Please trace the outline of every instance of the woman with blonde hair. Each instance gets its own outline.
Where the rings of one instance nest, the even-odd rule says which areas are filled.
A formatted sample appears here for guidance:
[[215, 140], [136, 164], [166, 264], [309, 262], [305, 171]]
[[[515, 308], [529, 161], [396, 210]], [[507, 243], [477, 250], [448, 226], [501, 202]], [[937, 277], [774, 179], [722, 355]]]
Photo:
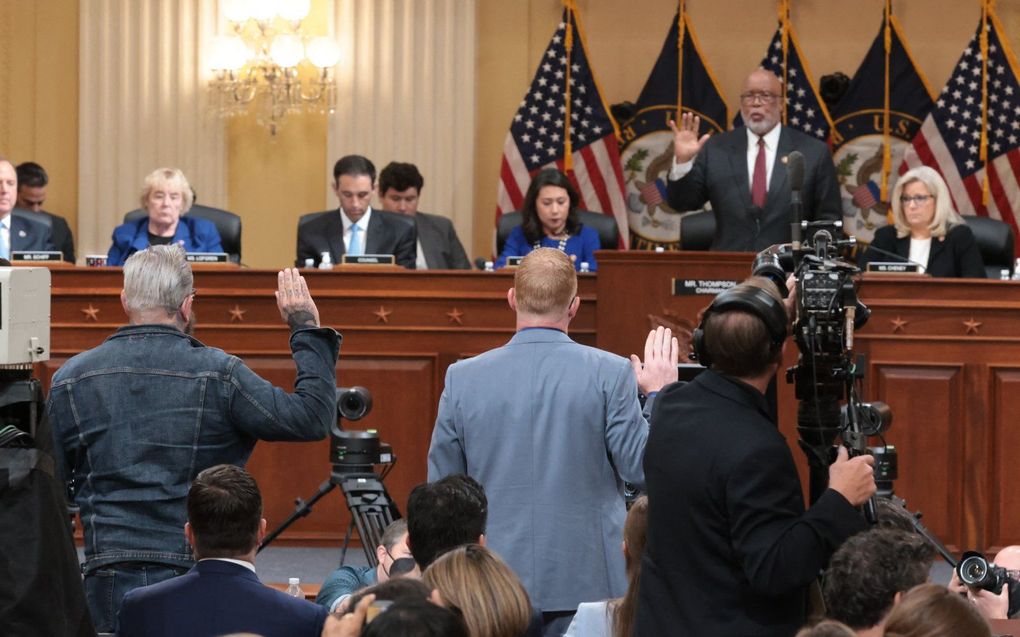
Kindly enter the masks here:
[[489, 549], [475, 544], [468, 544], [448, 551], [435, 560], [423, 573], [423, 581], [438, 593], [438, 602], [463, 616], [471, 637], [521, 637], [528, 629], [532, 614], [532, 608], [527, 594], [521, 582], [509, 567]]
[[869, 249], [864, 254], [863, 263], [893, 261], [897, 255], [903, 260], [918, 263], [933, 277], [986, 278], [984, 265], [972, 232], [963, 219], [955, 210], [946, 184], [938, 172], [928, 166], [921, 166], [910, 170], [899, 177], [891, 197], [894, 224], [877, 229]]

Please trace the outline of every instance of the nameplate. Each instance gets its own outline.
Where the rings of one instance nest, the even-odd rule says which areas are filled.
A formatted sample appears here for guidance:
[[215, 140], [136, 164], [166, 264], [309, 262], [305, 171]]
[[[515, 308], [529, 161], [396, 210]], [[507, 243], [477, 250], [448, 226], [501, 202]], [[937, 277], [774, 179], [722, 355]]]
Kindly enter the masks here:
[[519, 266], [521, 262], [524, 257], [522, 256], [509, 256], [506, 260], [506, 267], [515, 267]]
[[896, 274], [923, 274], [920, 265], [913, 263], [891, 262], [869, 262], [866, 267], [866, 272], [874, 272]]
[[63, 254], [59, 251], [11, 251], [11, 261], [30, 262], [59, 262], [63, 260]]
[[341, 256], [341, 263], [347, 265], [395, 265], [395, 257], [391, 254], [367, 254], [354, 256], [346, 254]]
[[229, 259], [227, 253], [188, 252], [185, 256], [186, 261], [192, 263], [228, 263]]
[[699, 295], [714, 296], [737, 285], [739, 281], [727, 280], [705, 279], [684, 279], [674, 278], [672, 280], [673, 296]]

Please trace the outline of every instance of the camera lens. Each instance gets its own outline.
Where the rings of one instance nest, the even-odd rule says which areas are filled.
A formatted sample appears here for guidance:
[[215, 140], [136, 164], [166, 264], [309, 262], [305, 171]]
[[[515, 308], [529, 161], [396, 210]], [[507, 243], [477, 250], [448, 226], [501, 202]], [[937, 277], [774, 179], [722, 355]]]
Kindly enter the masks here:
[[986, 577], [988, 572], [988, 563], [986, 559], [980, 556], [972, 556], [965, 559], [960, 563], [958, 571], [961, 581], [968, 586], [980, 586], [983, 581]]
[[342, 418], [352, 421], [358, 420], [362, 418], [371, 410], [372, 404], [372, 400], [371, 393], [365, 387], [356, 386], [349, 388], [337, 388], [336, 393], [336, 401], [338, 413]]

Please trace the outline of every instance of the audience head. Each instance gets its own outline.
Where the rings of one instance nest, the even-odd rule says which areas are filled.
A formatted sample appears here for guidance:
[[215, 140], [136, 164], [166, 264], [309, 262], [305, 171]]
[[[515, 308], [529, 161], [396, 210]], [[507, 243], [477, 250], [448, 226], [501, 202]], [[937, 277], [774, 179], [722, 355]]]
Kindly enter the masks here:
[[907, 510], [903, 500], [894, 497], [875, 497], [876, 509], [878, 518], [876, 524], [877, 528], [894, 529], [913, 533], [917, 530], [914, 525], [915, 515]]
[[[914, 236], [921, 238], [925, 236], [940, 237], [944, 236], [951, 227], [965, 222], [955, 210], [947, 187], [939, 172], [929, 166], [919, 166], [908, 171], [898, 178], [891, 197], [894, 224], [899, 238]], [[909, 198], [909, 202], [905, 203], [903, 198]]]
[[427, 601], [410, 600], [396, 602], [368, 623], [361, 633], [361, 637], [392, 637], [398, 635], [402, 637], [469, 637], [469, 632], [464, 620], [451, 611]]
[[148, 213], [150, 224], [156, 223], [161, 226], [171, 226], [175, 229], [181, 215], [186, 213], [190, 209], [193, 202], [193, 191], [182, 171], [175, 168], [159, 168], [151, 173], [144, 179], [140, 201], [142, 206]]
[[135, 253], [128, 258], [124, 266], [124, 288], [121, 295], [122, 304], [132, 324], [153, 323], [172, 323], [187, 333], [193, 325], [193, 315], [191, 308], [194, 292], [194, 279], [190, 265], [185, 258], [185, 251], [180, 245], [155, 245]]
[[423, 573], [423, 582], [438, 592], [443, 604], [450, 608], [458, 609], [463, 616], [472, 637], [520, 637], [528, 628], [531, 617], [531, 604], [522, 584], [512, 570], [489, 549], [475, 544], [469, 544], [446, 552], [436, 559]]
[[487, 517], [487, 498], [481, 485], [470, 476], [459, 474], [445, 477], [435, 482], [419, 484], [410, 493], [407, 505], [408, 541], [411, 552], [422, 571], [445, 551], [468, 543], [483, 543]]
[[359, 590], [351, 595], [346, 605], [346, 612], [351, 612], [355, 609], [362, 598], [370, 594], [375, 595], [376, 601], [390, 601], [394, 603], [404, 601], [428, 601], [433, 590], [420, 579], [408, 577], [396, 577]]
[[508, 293], [508, 301], [518, 316], [519, 328], [523, 320], [528, 323], [538, 321], [565, 328], [578, 309], [580, 300], [577, 294], [577, 276], [570, 258], [562, 251], [552, 248], [537, 248], [524, 257], [514, 274], [514, 286]]
[[42, 166], [34, 162], [23, 162], [16, 167], [17, 181], [18, 185], [17, 192], [17, 207], [35, 212], [42, 211], [46, 198], [46, 190], [48, 183], [48, 175]]
[[383, 209], [410, 216], [416, 215], [418, 207], [420, 194], [424, 183], [423, 177], [416, 166], [410, 163], [392, 162], [383, 168], [379, 175], [378, 189]]
[[647, 496], [642, 495], [633, 502], [626, 516], [623, 533], [623, 548], [628, 581], [628, 588], [623, 598], [613, 608], [613, 636], [618, 637], [629, 637], [632, 633], [637, 605], [637, 598], [640, 581], [641, 564], [646, 542], [648, 519], [648, 501]]
[[349, 155], [341, 158], [336, 162], [333, 172], [334, 179], [333, 187], [345, 215], [353, 222], [359, 221], [369, 209], [375, 185], [376, 171], [374, 164], [368, 158], [358, 155]]
[[987, 622], [968, 600], [940, 585], [928, 583], [920, 585], [908, 591], [890, 613], [886, 620], [884, 637], [991, 637], [991, 630]]
[[849, 627], [839, 622], [829, 620], [825, 620], [813, 626], [803, 628], [797, 633], [796, 637], [856, 637], [856, 633]]
[[525, 195], [522, 211], [522, 229], [528, 241], [532, 243], [540, 241], [545, 236], [557, 238], [566, 232], [575, 236], [580, 230], [581, 225], [577, 211], [580, 199], [579, 194], [564, 173], [554, 168], [546, 168], [534, 176]]
[[756, 135], [763, 136], [772, 130], [779, 124], [781, 116], [782, 85], [778, 77], [769, 70], [759, 67], [748, 76], [743, 85], [740, 96], [740, 108], [741, 116], [745, 126]]
[[17, 188], [18, 184], [17, 175], [13, 165], [0, 154], [0, 219], [6, 218], [15, 206], [17, 198]]
[[186, 534], [192, 543], [197, 559], [252, 556], [265, 532], [266, 521], [262, 517], [262, 498], [258, 487], [253, 477], [240, 467], [225, 464], [211, 467], [199, 473], [190, 487], [187, 500], [188, 522], [186, 526]]
[[377, 581], [384, 582], [391, 577], [408, 574], [418, 569], [408, 545], [407, 521], [403, 519], [399, 519], [390, 524], [384, 532], [376, 549], [376, 555], [378, 563], [377, 572]]
[[898, 530], [875, 528], [847, 539], [833, 555], [824, 576], [823, 594], [828, 617], [841, 622], [856, 630], [866, 629], [880, 624], [892, 608], [898, 597], [910, 589], [927, 581], [934, 555], [934, 551], [925, 539], [917, 533]]
[[[775, 321], [786, 325], [787, 319], [781, 297], [774, 284], [763, 278], [751, 277], [744, 282], [720, 294], [705, 313], [702, 323], [704, 352], [708, 355], [713, 371], [740, 378], [754, 378], [767, 373], [782, 360], [782, 342], [777, 343], [761, 315], [774, 310]], [[727, 297], [734, 298], [741, 296], [755, 299], [753, 304], [760, 312], [738, 307], [718, 311], [719, 306]], [[767, 302], [764, 297], [771, 297], [773, 302]]]

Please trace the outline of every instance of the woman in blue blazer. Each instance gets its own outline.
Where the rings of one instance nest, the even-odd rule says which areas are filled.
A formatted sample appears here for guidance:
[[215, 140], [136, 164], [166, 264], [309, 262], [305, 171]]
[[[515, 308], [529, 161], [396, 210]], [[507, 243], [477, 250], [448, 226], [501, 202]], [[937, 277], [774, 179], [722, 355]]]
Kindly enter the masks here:
[[597, 231], [581, 224], [577, 210], [580, 198], [577, 192], [565, 174], [555, 169], [544, 169], [534, 177], [527, 191], [522, 212], [522, 224], [511, 231], [504, 245], [504, 249], [495, 264], [496, 268], [504, 267], [509, 256], [524, 256], [534, 249], [540, 247], [556, 248], [566, 253], [572, 259], [575, 269], [580, 270], [582, 263], [587, 263], [590, 271], [597, 270], [594, 252], [601, 248]]
[[187, 252], [223, 252], [220, 236], [213, 222], [203, 219], [181, 216], [190, 208], [193, 201], [193, 191], [180, 169], [159, 168], [145, 178], [141, 200], [142, 206], [148, 212], [148, 216], [138, 220], [125, 223], [115, 228], [107, 259], [107, 266], [122, 266], [130, 255], [152, 245], [180, 243]]

